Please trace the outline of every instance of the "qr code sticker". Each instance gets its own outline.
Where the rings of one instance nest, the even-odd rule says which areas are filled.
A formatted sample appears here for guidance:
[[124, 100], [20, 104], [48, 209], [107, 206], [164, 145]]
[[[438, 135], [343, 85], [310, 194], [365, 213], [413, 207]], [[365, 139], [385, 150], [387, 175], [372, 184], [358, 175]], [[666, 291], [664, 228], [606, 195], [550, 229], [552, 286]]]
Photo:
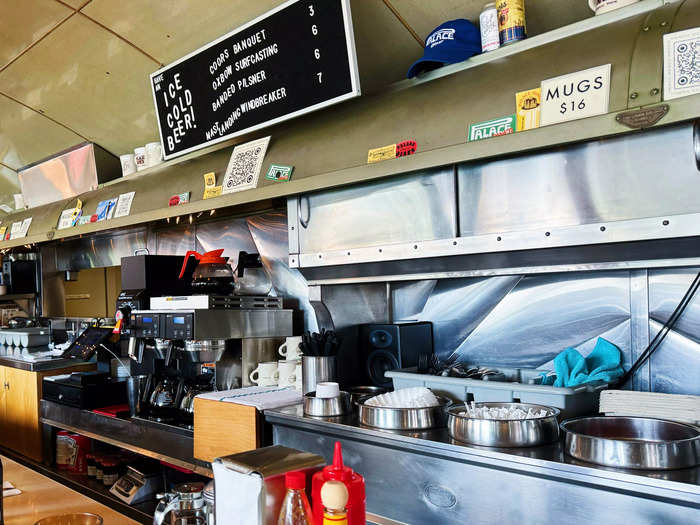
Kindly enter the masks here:
[[244, 144], [235, 147], [231, 156], [226, 172], [223, 183], [223, 193], [230, 193], [244, 190], [256, 187], [270, 137], [260, 139]]
[[690, 30], [673, 33], [664, 36], [664, 99], [667, 100], [693, 94], [700, 93], [700, 30], [696, 28]]

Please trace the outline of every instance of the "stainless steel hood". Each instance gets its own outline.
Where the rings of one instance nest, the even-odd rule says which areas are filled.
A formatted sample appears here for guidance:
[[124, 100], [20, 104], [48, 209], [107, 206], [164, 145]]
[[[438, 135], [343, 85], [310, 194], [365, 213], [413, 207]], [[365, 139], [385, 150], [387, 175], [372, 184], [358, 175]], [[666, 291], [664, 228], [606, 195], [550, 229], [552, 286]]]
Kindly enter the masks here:
[[699, 160], [700, 123], [678, 125], [519, 156], [455, 165], [413, 174], [403, 178], [299, 196], [287, 200], [290, 229], [290, 266], [299, 268], [310, 281], [331, 282], [384, 278], [411, 279], [418, 275], [436, 277], [630, 267], [666, 266], [671, 258], [695, 265], [700, 259], [700, 207], [695, 189], [700, 179]]
[[120, 160], [96, 144], [85, 142], [55, 155], [24, 167], [17, 171], [22, 193], [27, 207], [31, 208], [71, 198], [80, 194], [97, 189], [98, 185], [121, 176]]

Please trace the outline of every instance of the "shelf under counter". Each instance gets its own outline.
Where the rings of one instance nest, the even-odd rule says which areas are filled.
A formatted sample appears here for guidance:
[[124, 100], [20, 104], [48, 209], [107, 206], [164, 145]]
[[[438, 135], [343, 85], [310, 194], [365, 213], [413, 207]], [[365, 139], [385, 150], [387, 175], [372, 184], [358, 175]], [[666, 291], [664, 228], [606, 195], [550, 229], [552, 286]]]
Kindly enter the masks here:
[[41, 399], [40, 407], [40, 421], [47, 425], [82, 434], [93, 439], [129, 450], [133, 452], [183, 468], [208, 477], [213, 477], [210, 466], [193, 458], [193, 435], [190, 431], [137, 418], [122, 419], [100, 415], [88, 410], [84, 410]]

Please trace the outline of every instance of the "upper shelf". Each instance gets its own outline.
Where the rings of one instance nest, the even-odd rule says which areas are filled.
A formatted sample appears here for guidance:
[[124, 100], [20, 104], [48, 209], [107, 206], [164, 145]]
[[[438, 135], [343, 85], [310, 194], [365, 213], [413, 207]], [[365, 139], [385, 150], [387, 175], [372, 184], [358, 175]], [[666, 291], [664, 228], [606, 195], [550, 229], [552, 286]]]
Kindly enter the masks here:
[[[662, 70], [662, 34], [700, 25], [700, 0], [673, 1], [645, 0], [637, 4], [584, 20], [429, 73], [415, 79], [398, 82], [382, 93], [363, 97], [273, 127], [254, 134], [224, 142], [103, 185], [95, 191], [80, 196], [85, 210], [94, 211], [98, 202], [131, 191], [136, 191], [130, 216], [63, 230], [54, 230], [62, 210], [74, 205], [75, 199], [13, 214], [3, 219], [4, 225], [33, 215], [29, 237], [0, 243], [0, 249], [53, 239], [59, 239], [168, 218], [206, 213], [210, 210], [242, 205], [265, 206], [273, 199], [450, 164], [499, 156], [625, 133], [633, 131], [616, 121], [616, 114], [627, 109], [661, 102]], [[515, 110], [515, 92], [539, 86], [541, 80], [608, 63], [612, 64], [610, 107], [608, 114], [476, 142], [466, 142], [468, 124], [512, 114]], [[214, 171], [220, 184], [233, 144], [268, 135], [272, 137], [257, 188], [204, 201], [202, 174]], [[415, 155], [367, 165], [367, 150], [408, 139], [417, 140], [419, 150]], [[670, 109], [658, 126], [700, 117], [700, 94], [667, 102]], [[278, 183], [263, 178], [270, 163], [295, 166], [292, 182]], [[170, 195], [191, 191], [190, 203], [168, 208]]]

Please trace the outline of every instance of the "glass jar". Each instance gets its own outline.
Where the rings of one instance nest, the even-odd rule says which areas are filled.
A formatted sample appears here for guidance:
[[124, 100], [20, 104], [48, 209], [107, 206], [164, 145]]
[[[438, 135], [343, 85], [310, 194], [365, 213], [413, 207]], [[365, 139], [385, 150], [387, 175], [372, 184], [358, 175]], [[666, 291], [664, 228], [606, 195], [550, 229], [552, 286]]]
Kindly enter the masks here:
[[103, 463], [103, 477], [102, 481], [105, 486], [110, 487], [119, 479], [119, 464], [114, 460], [105, 460]]
[[86, 456], [87, 473], [88, 477], [92, 478], [96, 478], [96, 461], [95, 454], [89, 453]]
[[95, 474], [96, 472], [95, 478], [96, 480], [101, 481], [103, 480], [104, 471], [103, 470], [104, 466], [103, 468], [104, 461], [106, 461], [106, 459], [102, 457], [97, 457], [96, 459]]

